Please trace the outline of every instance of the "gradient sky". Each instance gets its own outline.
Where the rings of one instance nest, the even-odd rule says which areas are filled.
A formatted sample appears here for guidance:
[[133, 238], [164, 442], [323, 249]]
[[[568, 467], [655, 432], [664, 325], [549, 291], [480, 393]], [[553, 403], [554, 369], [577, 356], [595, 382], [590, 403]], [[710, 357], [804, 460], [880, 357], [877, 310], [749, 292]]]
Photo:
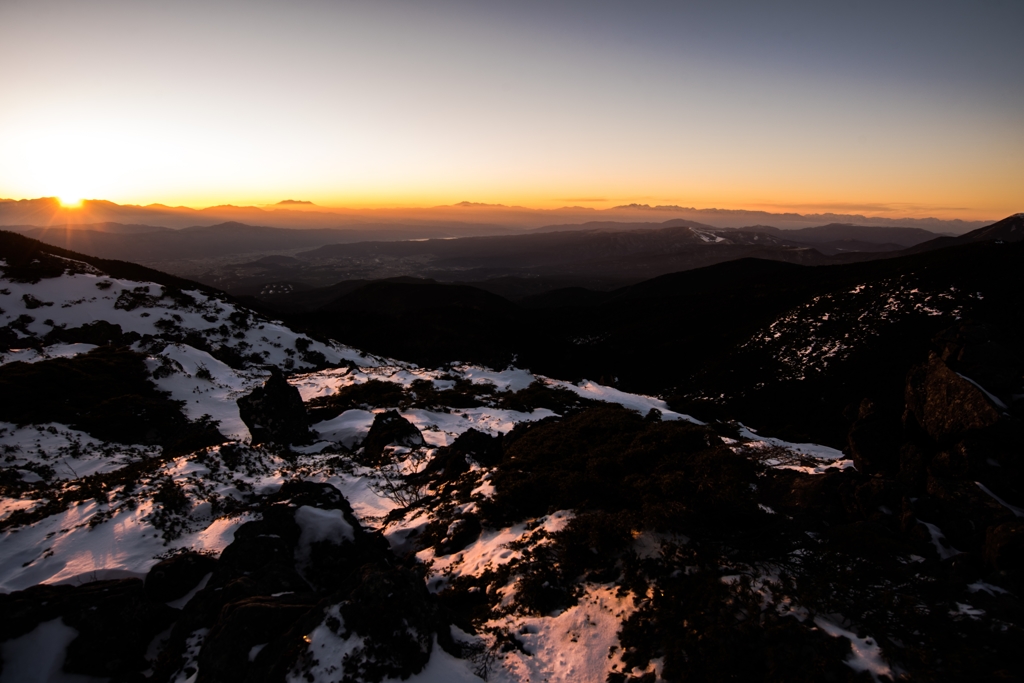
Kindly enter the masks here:
[[391, 0], [256, 2], [1, 0], [0, 11], [0, 197], [77, 196], [128, 203], [263, 204], [294, 197], [334, 206], [408, 206], [473, 201], [548, 207], [573, 204], [601, 207], [634, 202], [710, 207], [995, 219], [1024, 209], [1024, 7], [1021, 1], [672, 2]]

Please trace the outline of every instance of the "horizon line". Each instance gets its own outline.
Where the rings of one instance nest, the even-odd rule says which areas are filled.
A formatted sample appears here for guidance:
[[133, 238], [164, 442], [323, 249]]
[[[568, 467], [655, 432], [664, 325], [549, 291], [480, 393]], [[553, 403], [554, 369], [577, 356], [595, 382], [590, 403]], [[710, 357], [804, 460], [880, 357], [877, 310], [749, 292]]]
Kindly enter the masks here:
[[758, 213], [777, 216], [789, 216], [811, 218], [817, 216], [845, 216], [869, 219], [902, 220], [933, 220], [945, 222], [978, 222], [1001, 219], [1006, 217], [980, 216], [945, 218], [927, 212], [971, 211], [970, 207], [921, 207], [910, 203], [905, 210], [893, 204], [840, 203], [832, 202], [792, 204], [761, 202], [747, 204], [742, 208], [715, 206], [696, 207], [673, 204], [653, 204], [633, 202], [604, 207], [587, 207], [576, 205], [543, 207], [464, 200], [447, 204], [395, 204], [363, 206], [320, 204], [307, 200], [283, 200], [272, 203], [259, 203], [169, 204], [157, 201], [148, 203], [124, 203], [102, 198], [79, 198], [69, 201], [58, 196], [36, 197], [1, 197], [0, 203], [16, 203], [49, 200], [60, 205], [59, 211], [82, 211], [87, 203], [99, 203], [143, 209], [164, 209], [202, 212], [220, 208], [231, 209], [255, 210], [267, 213], [278, 211], [312, 213], [412, 211], [429, 211], [443, 209], [496, 210], [547, 213], [570, 211], [601, 213], [619, 210], [662, 212], [680, 211], [702, 213]]

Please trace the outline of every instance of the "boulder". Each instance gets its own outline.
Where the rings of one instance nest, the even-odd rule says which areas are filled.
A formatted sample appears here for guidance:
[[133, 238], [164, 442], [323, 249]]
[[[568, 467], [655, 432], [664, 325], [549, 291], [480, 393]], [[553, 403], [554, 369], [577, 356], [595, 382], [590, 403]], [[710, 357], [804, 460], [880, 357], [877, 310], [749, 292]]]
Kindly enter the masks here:
[[374, 466], [382, 464], [384, 449], [388, 446], [395, 445], [413, 448], [421, 446], [425, 443], [421, 432], [395, 410], [377, 414], [367, 436], [363, 442], [363, 449], [359, 459], [365, 465]]
[[941, 331], [932, 341], [941, 351], [941, 358], [953, 369], [978, 382], [988, 390], [998, 394], [1008, 394], [1019, 388], [1024, 361], [1019, 354], [1021, 343], [992, 326], [969, 322]]
[[194, 552], [184, 552], [173, 556], [160, 562], [152, 568], [146, 577], [144, 586], [147, 595], [154, 601], [166, 603], [183, 597], [196, 587], [207, 573], [211, 573], [218, 563], [213, 557]]
[[902, 427], [898, 415], [892, 415], [880, 410], [869, 400], [865, 399], [861, 404], [858, 413], [858, 417], [851, 427], [848, 437], [848, 444], [850, 453], [857, 469], [864, 474], [878, 474], [893, 475], [900, 470], [900, 448], [903, 440]]
[[913, 419], [931, 439], [941, 444], [956, 442], [966, 435], [995, 425], [1000, 420], [1001, 412], [979, 388], [953, 371], [937, 355], [932, 354], [926, 364], [913, 368], [908, 375], [905, 394], [906, 400], [905, 419]]
[[77, 632], [68, 646], [61, 670], [65, 673], [124, 680], [137, 675], [149, 666], [145, 656], [149, 643], [174, 620], [177, 611], [149, 598], [140, 579], [123, 579], [92, 582], [80, 586], [58, 585], [39, 585], [22, 591], [0, 596], [0, 643], [22, 636], [38, 628], [41, 624], [59, 619], [63, 628], [70, 628]]
[[1024, 569], [1024, 520], [1019, 519], [1000, 524], [987, 529], [984, 550], [985, 560], [990, 566], [999, 571], [1018, 571]]
[[502, 455], [502, 436], [492, 436], [471, 428], [456, 438], [449, 448], [453, 452], [467, 456], [484, 466], [493, 466], [500, 462]]
[[270, 441], [283, 444], [308, 443], [313, 439], [309, 429], [308, 416], [298, 390], [289, 384], [279, 369], [272, 367], [271, 374], [262, 387], [257, 387], [249, 394], [237, 400], [241, 418], [251, 432], [253, 444]]
[[205, 640], [199, 655], [197, 683], [209, 682], [230, 683], [249, 680], [250, 670], [256, 666], [255, 659], [269, 643], [287, 633], [292, 625], [308, 613], [320, 599], [316, 595], [299, 593], [281, 596], [260, 596], [246, 599], [226, 605], [222, 610], [216, 623]]

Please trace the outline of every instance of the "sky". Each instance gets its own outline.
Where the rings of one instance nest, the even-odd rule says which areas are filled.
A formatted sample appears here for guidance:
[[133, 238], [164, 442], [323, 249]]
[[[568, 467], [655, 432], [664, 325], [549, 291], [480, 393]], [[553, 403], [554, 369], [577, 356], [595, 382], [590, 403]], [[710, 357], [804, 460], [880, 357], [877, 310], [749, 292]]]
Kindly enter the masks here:
[[0, 197], [17, 199], [48, 196], [176, 205], [267, 204], [290, 198], [348, 207], [423, 206], [469, 201], [551, 208], [570, 204], [603, 208], [626, 203], [974, 219], [998, 218], [1024, 209], [1024, 3], [1019, 0], [716, 2], [415, 0], [165, 1], [1, 0], [0, 22]]

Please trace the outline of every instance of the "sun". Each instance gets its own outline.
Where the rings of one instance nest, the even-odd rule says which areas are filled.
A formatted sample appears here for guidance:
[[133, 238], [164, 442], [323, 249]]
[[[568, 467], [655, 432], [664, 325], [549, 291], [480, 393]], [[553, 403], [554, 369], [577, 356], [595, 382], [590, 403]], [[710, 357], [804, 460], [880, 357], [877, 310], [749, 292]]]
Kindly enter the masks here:
[[81, 206], [83, 200], [79, 197], [65, 194], [58, 197], [58, 200], [62, 207], [67, 208], [77, 208]]

